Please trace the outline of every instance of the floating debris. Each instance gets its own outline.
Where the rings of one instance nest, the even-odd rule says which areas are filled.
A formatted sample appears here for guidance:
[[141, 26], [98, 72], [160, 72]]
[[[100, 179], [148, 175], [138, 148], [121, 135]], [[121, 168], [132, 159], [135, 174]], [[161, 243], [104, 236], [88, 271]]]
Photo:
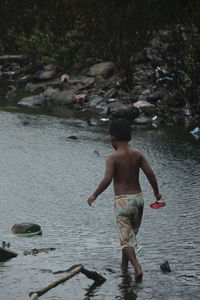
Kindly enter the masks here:
[[161, 270], [164, 272], [171, 272], [171, 269], [169, 265], [168, 261], [166, 261], [160, 265]]

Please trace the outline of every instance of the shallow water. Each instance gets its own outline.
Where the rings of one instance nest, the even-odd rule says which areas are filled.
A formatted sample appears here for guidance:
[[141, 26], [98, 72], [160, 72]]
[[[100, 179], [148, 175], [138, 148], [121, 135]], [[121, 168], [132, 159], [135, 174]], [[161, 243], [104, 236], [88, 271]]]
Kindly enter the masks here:
[[[149, 208], [149, 204], [154, 201], [153, 194], [145, 177], [141, 173], [141, 179], [145, 200], [145, 206], [143, 222], [138, 235], [138, 243], [143, 247], [138, 256], [144, 272], [143, 282], [135, 285], [132, 267], [124, 274], [119, 267], [121, 255], [115, 224], [112, 187], [108, 188], [97, 200], [93, 208], [89, 207], [86, 202], [88, 196], [92, 193], [103, 174], [107, 154], [112, 151], [107, 134], [106, 125], [100, 127], [88, 126], [87, 122], [71, 118], [66, 119], [41, 115], [29, 115], [18, 113], [0, 112], [0, 164], [1, 168], [0, 183], [0, 199], [1, 207], [0, 230], [1, 239], [11, 243], [11, 249], [19, 254], [17, 258], [0, 264], [0, 299], [4, 300], [27, 299], [30, 291], [39, 289], [62, 275], [53, 275], [52, 271], [63, 270], [80, 263], [90, 270], [94, 270], [102, 274], [107, 280], [103, 285], [95, 288], [90, 280], [81, 274], [43, 295], [41, 299], [67, 299], [78, 300], [82, 299], [107, 300], [128, 299], [155, 300], [200, 299], [200, 240], [199, 236], [200, 222], [200, 190], [199, 186], [200, 168], [200, 143], [181, 127], [154, 129], [134, 129], [131, 144], [143, 151], [156, 173], [164, 200], [168, 203], [166, 207], [156, 210]], [[33, 222], [41, 225], [43, 232], [42, 236], [23, 238], [12, 236], [11, 229], [14, 223]], [[53, 247], [57, 249], [48, 253], [41, 253], [35, 256], [23, 255], [25, 249]], [[165, 259], [169, 262], [172, 272], [164, 274], [160, 269], [160, 265]], [[75, 135], [79, 138], [75, 141], [66, 138], [70, 135]], [[28, 121], [28, 125], [24, 126], [23, 121]]]

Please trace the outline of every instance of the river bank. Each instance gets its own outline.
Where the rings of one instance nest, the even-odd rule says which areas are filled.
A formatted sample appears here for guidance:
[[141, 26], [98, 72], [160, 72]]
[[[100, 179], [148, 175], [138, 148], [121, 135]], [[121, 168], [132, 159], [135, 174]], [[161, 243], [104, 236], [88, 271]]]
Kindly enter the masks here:
[[88, 119], [88, 123], [101, 124], [108, 121], [109, 119], [121, 117], [129, 119], [133, 125], [138, 126], [154, 127], [161, 126], [173, 126], [177, 124], [181, 124], [190, 130], [200, 125], [200, 109], [198, 105], [194, 106], [189, 106], [180, 96], [175, 88], [174, 79], [174, 75], [169, 73], [163, 68], [152, 64], [152, 60], [149, 54], [140, 53], [135, 59], [135, 69], [133, 81], [131, 88], [128, 85], [126, 74], [118, 74], [116, 66], [113, 62], [104, 62], [92, 59], [88, 59], [85, 68], [74, 74], [68, 74], [67, 70], [60, 70], [54, 64], [43, 66], [35, 66], [22, 57], [12, 57], [1, 60], [0, 83], [0, 104], [2, 109], [26, 111], [39, 110], [47, 113], [57, 111], [70, 113]]

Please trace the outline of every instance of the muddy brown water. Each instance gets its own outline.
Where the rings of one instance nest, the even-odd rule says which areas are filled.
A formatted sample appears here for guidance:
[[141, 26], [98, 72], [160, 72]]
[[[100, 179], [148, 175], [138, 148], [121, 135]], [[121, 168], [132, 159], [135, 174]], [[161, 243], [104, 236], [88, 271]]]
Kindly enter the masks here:
[[[143, 282], [138, 284], [134, 283], [134, 273], [132, 267], [125, 275], [119, 268], [121, 254], [116, 230], [113, 203], [113, 191], [111, 186], [97, 199], [93, 209], [86, 204], [87, 198], [93, 191], [103, 174], [107, 155], [112, 150], [107, 133], [107, 125], [89, 126], [87, 122], [71, 115], [66, 118], [41, 114], [28, 114], [18, 111], [0, 111], [0, 201], [1, 205], [0, 230], [1, 240], [11, 243], [11, 249], [19, 253], [18, 257], [6, 262], [0, 262], [0, 299], [5, 300], [27, 299], [30, 291], [39, 289], [62, 275], [53, 275], [52, 272], [65, 269], [80, 263], [90, 270], [100, 272], [107, 280], [103, 285], [95, 288], [90, 280], [80, 273], [69, 281], [52, 289], [40, 299], [65, 299], [78, 300], [83, 299], [106, 300], [129, 299], [154, 300], [192, 300], [200, 299], [200, 190], [199, 186], [200, 170], [200, 142], [195, 140], [184, 127], [173, 127], [152, 129], [134, 128], [131, 145], [140, 149], [147, 157], [158, 178], [160, 188], [167, 206], [158, 210], [153, 210], [148, 205], [154, 201], [152, 190], [145, 177], [141, 173], [141, 180], [145, 201], [143, 222], [138, 235], [138, 242], [142, 248], [138, 256], [144, 272]], [[12, 236], [11, 229], [13, 223], [32, 222], [40, 224], [44, 235], [30, 238]], [[35, 256], [23, 255], [24, 250], [52, 247], [57, 249], [48, 253], [40, 253]], [[159, 267], [165, 260], [169, 262], [172, 272], [164, 274]], [[77, 136], [76, 140], [66, 139], [71, 135]]]

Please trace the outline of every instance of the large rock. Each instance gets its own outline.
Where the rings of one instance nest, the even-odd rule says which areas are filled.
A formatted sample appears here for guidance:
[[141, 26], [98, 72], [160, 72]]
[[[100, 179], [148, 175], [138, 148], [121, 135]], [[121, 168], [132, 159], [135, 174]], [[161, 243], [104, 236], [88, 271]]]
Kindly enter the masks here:
[[38, 224], [30, 223], [22, 223], [18, 224], [14, 224], [12, 228], [13, 229], [11, 229], [14, 234], [20, 234], [35, 233], [37, 232], [41, 234], [42, 233], [41, 228]]
[[123, 118], [131, 120], [134, 120], [138, 115], [138, 109], [129, 104], [122, 104], [122, 103], [118, 101], [119, 102], [114, 102], [110, 104], [107, 105], [107, 115], [112, 118]]
[[73, 77], [69, 79], [69, 84], [73, 86], [74, 89], [78, 91], [79, 90], [85, 89], [89, 88], [94, 84], [95, 80], [94, 78], [87, 76], [76, 76], [78, 77]]
[[56, 94], [60, 92], [60, 90], [56, 88], [53, 88], [50, 86], [48, 87], [47, 88], [44, 92], [43, 95], [47, 98], [53, 99]]
[[42, 94], [38, 94], [40, 95], [36, 95], [22, 98], [18, 103], [20, 105], [29, 106], [31, 107], [44, 105], [46, 102], [45, 96]]
[[56, 71], [54, 70], [47, 71], [43, 70], [42, 71], [38, 71], [34, 76], [34, 79], [39, 80], [37, 81], [49, 80], [53, 79], [56, 73]]
[[98, 76], [100, 75], [105, 78], [112, 74], [114, 70], [114, 66], [115, 67], [113, 63], [111, 62], [104, 62], [96, 64], [89, 68], [89, 71], [87, 73], [88, 76]]
[[87, 98], [89, 102], [89, 106], [93, 108], [98, 108], [98, 106], [103, 104], [103, 98], [99, 95], [91, 95], [88, 97]]
[[41, 81], [45, 80], [49, 80], [53, 79], [56, 73], [56, 66], [52, 64], [44, 66], [43, 70], [38, 71], [34, 76], [35, 80]]
[[65, 91], [59, 91], [53, 95], [52, 102], [54, 104], [67, 105], [71, 105], [76, 102], [74, 95], [74, 91], [72, 90], [67, 90]]
[[0, 247], [0, 261], [5, 261], [12, 258], [17, 256], [18, 254], [8, 249], [9, 248]]

